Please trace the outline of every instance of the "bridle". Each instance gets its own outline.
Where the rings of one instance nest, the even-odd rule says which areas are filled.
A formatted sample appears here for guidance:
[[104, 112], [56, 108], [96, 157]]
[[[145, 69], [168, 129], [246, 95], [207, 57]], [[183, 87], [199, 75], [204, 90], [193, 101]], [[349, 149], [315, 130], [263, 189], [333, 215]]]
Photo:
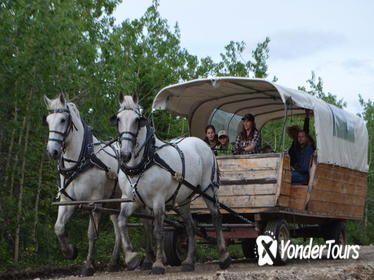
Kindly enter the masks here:
[[[64, 132], [63, 132], [56, 130], [49, 130], [49, 133], [54, 133], [58, 134], [62, 136], [62, 139], [56, 138], [48, 138], [48, 141], [54, 141], [60, 143], [63, 147], [64, 148], [66, 137], [69, 135], [70, 131], [74, 128], [76, 131], [77, 129], [75, 125], [72, 120], [70, 111], [68, 107], [67, 108], [63, 108], [53, 109], [48, 110], [51, 114], [58, 113], [68, 113], [67, 122], [66, 128]], [[48, 124], [46, 120], [47, 116], [45, 114], [43, 117], [43, 125], [48, 126]]]
[[[119, 137], [118, 139], [120, 147], [123, 139], [130, 142], [135, 146], [137, 139], [138, 134], [141, 128], [141, 127], [145, 126], [148, 122], [148, 120], [144, 117], [140, 111], [140, 108], [135, 109], [130, 107], [122, 107], [118, 112], [118, 114], [123, 111], [132, 111], [136, 113], [138, 117], [137, 120], [138, 125], [137, 128], [136, 133], [135, 133], [131, 131], [125, 131], [119, 132]], [[118, 120], [117, 115], [114, 115], [110, 120], [112, 124], [113, 125], [118, 126]], [[140, 150], [144, 147], [144, 143], [142, 147]]]

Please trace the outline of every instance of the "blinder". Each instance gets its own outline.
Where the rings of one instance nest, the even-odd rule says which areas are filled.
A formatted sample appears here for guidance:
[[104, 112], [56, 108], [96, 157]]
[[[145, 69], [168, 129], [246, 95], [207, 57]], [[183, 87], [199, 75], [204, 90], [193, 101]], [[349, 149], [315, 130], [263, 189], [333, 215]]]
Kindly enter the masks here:
[[118, 126], [118, 119], [117, 115], [113, 115], [109, 120], [109, 122], [110, 122], [112, 126]]
[[[141, 128], [147, 125], [148, 123], [148, 119], [143, 116], [140, 110], [136, 110], [132, 108], [124, 107], [119, 112], [126, 110], [130, 110], [135, 112], [138, 116], [136, 120], [137, 124], [137, 129], [136, 133], [129, 131], [124, 131], [120, 132], [119, 139], [119, 143], [121, 146], [121, 141], [124, 140], [130, 141], [133, 145], [135, 145], [139, 130]], [[110, 119], [110, 123], [114, 126], [118, 126], [118, 119], [117, 115], [113, 115]], [[129, 136], [124, 136], [127, 135]]]
[[[48, 110], [49, 112], [54, 113], [68, 113], [67, 125], [66, 126], [65, 132], [63, 132], [55, 130], [49, 130], [49, 133], [54, 133], [58, 134], [62, 136], [62, 139], [54, 138], [48, 138], [48, 141], [53, 141], [61, 143], [63, 146], [64, 144], [65, 138], [66, 138], [69, 132], [74, 126], [75, 130], [76, 128], [71, 118], [70, 112], [68, 108], [60, 108], [56, 109]], [[47, 120], [46, 122], [47, 117], [45, 114], [42, 119], [44, 125], [48, 126]]]
[[44, 126], [48, 126], [47, 117], [47, 115], [43, 115], [42, 118], [42, 125]]
[[148, 121], [148, 119], [147, 119], [143, 116], [142, 116], [138, 118], [138, 125], [139, 127], [143, 127], [147, 125]]

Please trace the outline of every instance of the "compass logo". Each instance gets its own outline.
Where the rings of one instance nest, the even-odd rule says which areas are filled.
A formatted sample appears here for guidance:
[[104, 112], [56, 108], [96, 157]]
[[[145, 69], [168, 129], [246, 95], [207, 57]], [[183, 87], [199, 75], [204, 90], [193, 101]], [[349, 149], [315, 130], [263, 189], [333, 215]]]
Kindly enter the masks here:
[[259, 266], [268, 265], [273, 265], [275, 261], [277, 254], [277, 250], [278, 244], [277, 240], [273, 239], [271, 236], [267, 235], [259, 235], [256, 240], [257, 247], [258, 253], [258, 264]]

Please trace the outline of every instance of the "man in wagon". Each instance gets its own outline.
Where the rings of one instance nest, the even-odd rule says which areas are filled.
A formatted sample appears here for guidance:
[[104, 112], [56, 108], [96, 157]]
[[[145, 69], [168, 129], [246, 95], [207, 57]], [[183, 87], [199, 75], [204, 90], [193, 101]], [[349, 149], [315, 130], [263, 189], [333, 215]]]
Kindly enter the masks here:
[[305, 131], [302, 130], [298, 132], [298, 142], [299, 146], [296, 154], [295, 152], [294, 165], [290, 168], [292, 168], [292, 183], [308, 184], [309, 178], [309, 169], [312, 157], [314, 150], [312, 146], [308, 140], [308, 137]]
[[255, 122], [255, 117], [251, 114], [246, 114], [242, 119], [242, 129], [240, 133], [237, 137], [233, 149], [233, 154], [247, 154], [260, 153], [261, 149], [261, 136], [259, 131], [257, 130]]

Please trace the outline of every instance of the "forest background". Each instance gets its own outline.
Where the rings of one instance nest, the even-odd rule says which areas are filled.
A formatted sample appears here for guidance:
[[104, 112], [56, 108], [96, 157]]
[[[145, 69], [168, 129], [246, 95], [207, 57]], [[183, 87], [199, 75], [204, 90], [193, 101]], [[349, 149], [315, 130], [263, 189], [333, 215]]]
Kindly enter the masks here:
[[[116, 26], [111, 15], [120, 0], [33, 0], [0, 0], [0, 11], [0, 183], [0, 271], [49, 264], [83, 263], [87, 248], [87, 214], [79, 212], [74, 216], [68, 226], [69, 238], [80, 248], [78, 258], [74, 261], [63, 260], [53, 229], [58, 209], [51, 205], [57, 194], [57, 165], [46, 156], [47, 129], [42, 126], [41, 117], [47, 113], [42, 97], [46, 95], [51, 98], [63, 92], [78, 106], [82, 117], [94, 128], [95, 135], [104, 140], [116, 136], [116, 130], [109, 125], [108, 119], [118, 108], [117, 93], [139, 94], [140, 102], [149, 114], [152, 100], [158, 91], [165, 86], [187, 80], [212, 76], [232, 76], [266, 78], [276, 82], [277, 77], [268, 77], [267, 60], [271, 53], [271, 38], [265, 37], [254, 50], [248, 50], [244, 42], [227, 42], [218, 62], [209, 57], [196, 57], [181, 46], [178, 25], [171, 28], [158, 12], [158, 1], [154, 2], [139, 19], [127, 20]], [[364, 221], [348, 222], [348, 242], [356, 244], [374, 244], [374, 166], [370, 164], [369, 183]], [[160, 113], [155, 116], [158, 135], [164, 139], [188, 134], [188, 127], [185, 119]], [[322, 79], [311, 70], [311, 78], [299, 88], [339, 107], [345, 107], [346, 103], [335, 95], [324, 91]], [[98, 260], [104, 262], [110, 258], [113, 241], [113, 231], [108, 219], [103, 219], [98, 244]], [[357, 96], [362, 108], [361, 117], [365, 119], [369, 133], [369, 160], [374, 158], [374, 101], [365, 100], [356, 92]], [[282, 133], [282, 121], [268, 123], [262, 132], [264, 142], [279, 152]], [[133, 230], [136, 248], [142, 247], [142, 237], [140, 230]], [[302, 119], [294, 118], [291, 123], [302, 124]]]

